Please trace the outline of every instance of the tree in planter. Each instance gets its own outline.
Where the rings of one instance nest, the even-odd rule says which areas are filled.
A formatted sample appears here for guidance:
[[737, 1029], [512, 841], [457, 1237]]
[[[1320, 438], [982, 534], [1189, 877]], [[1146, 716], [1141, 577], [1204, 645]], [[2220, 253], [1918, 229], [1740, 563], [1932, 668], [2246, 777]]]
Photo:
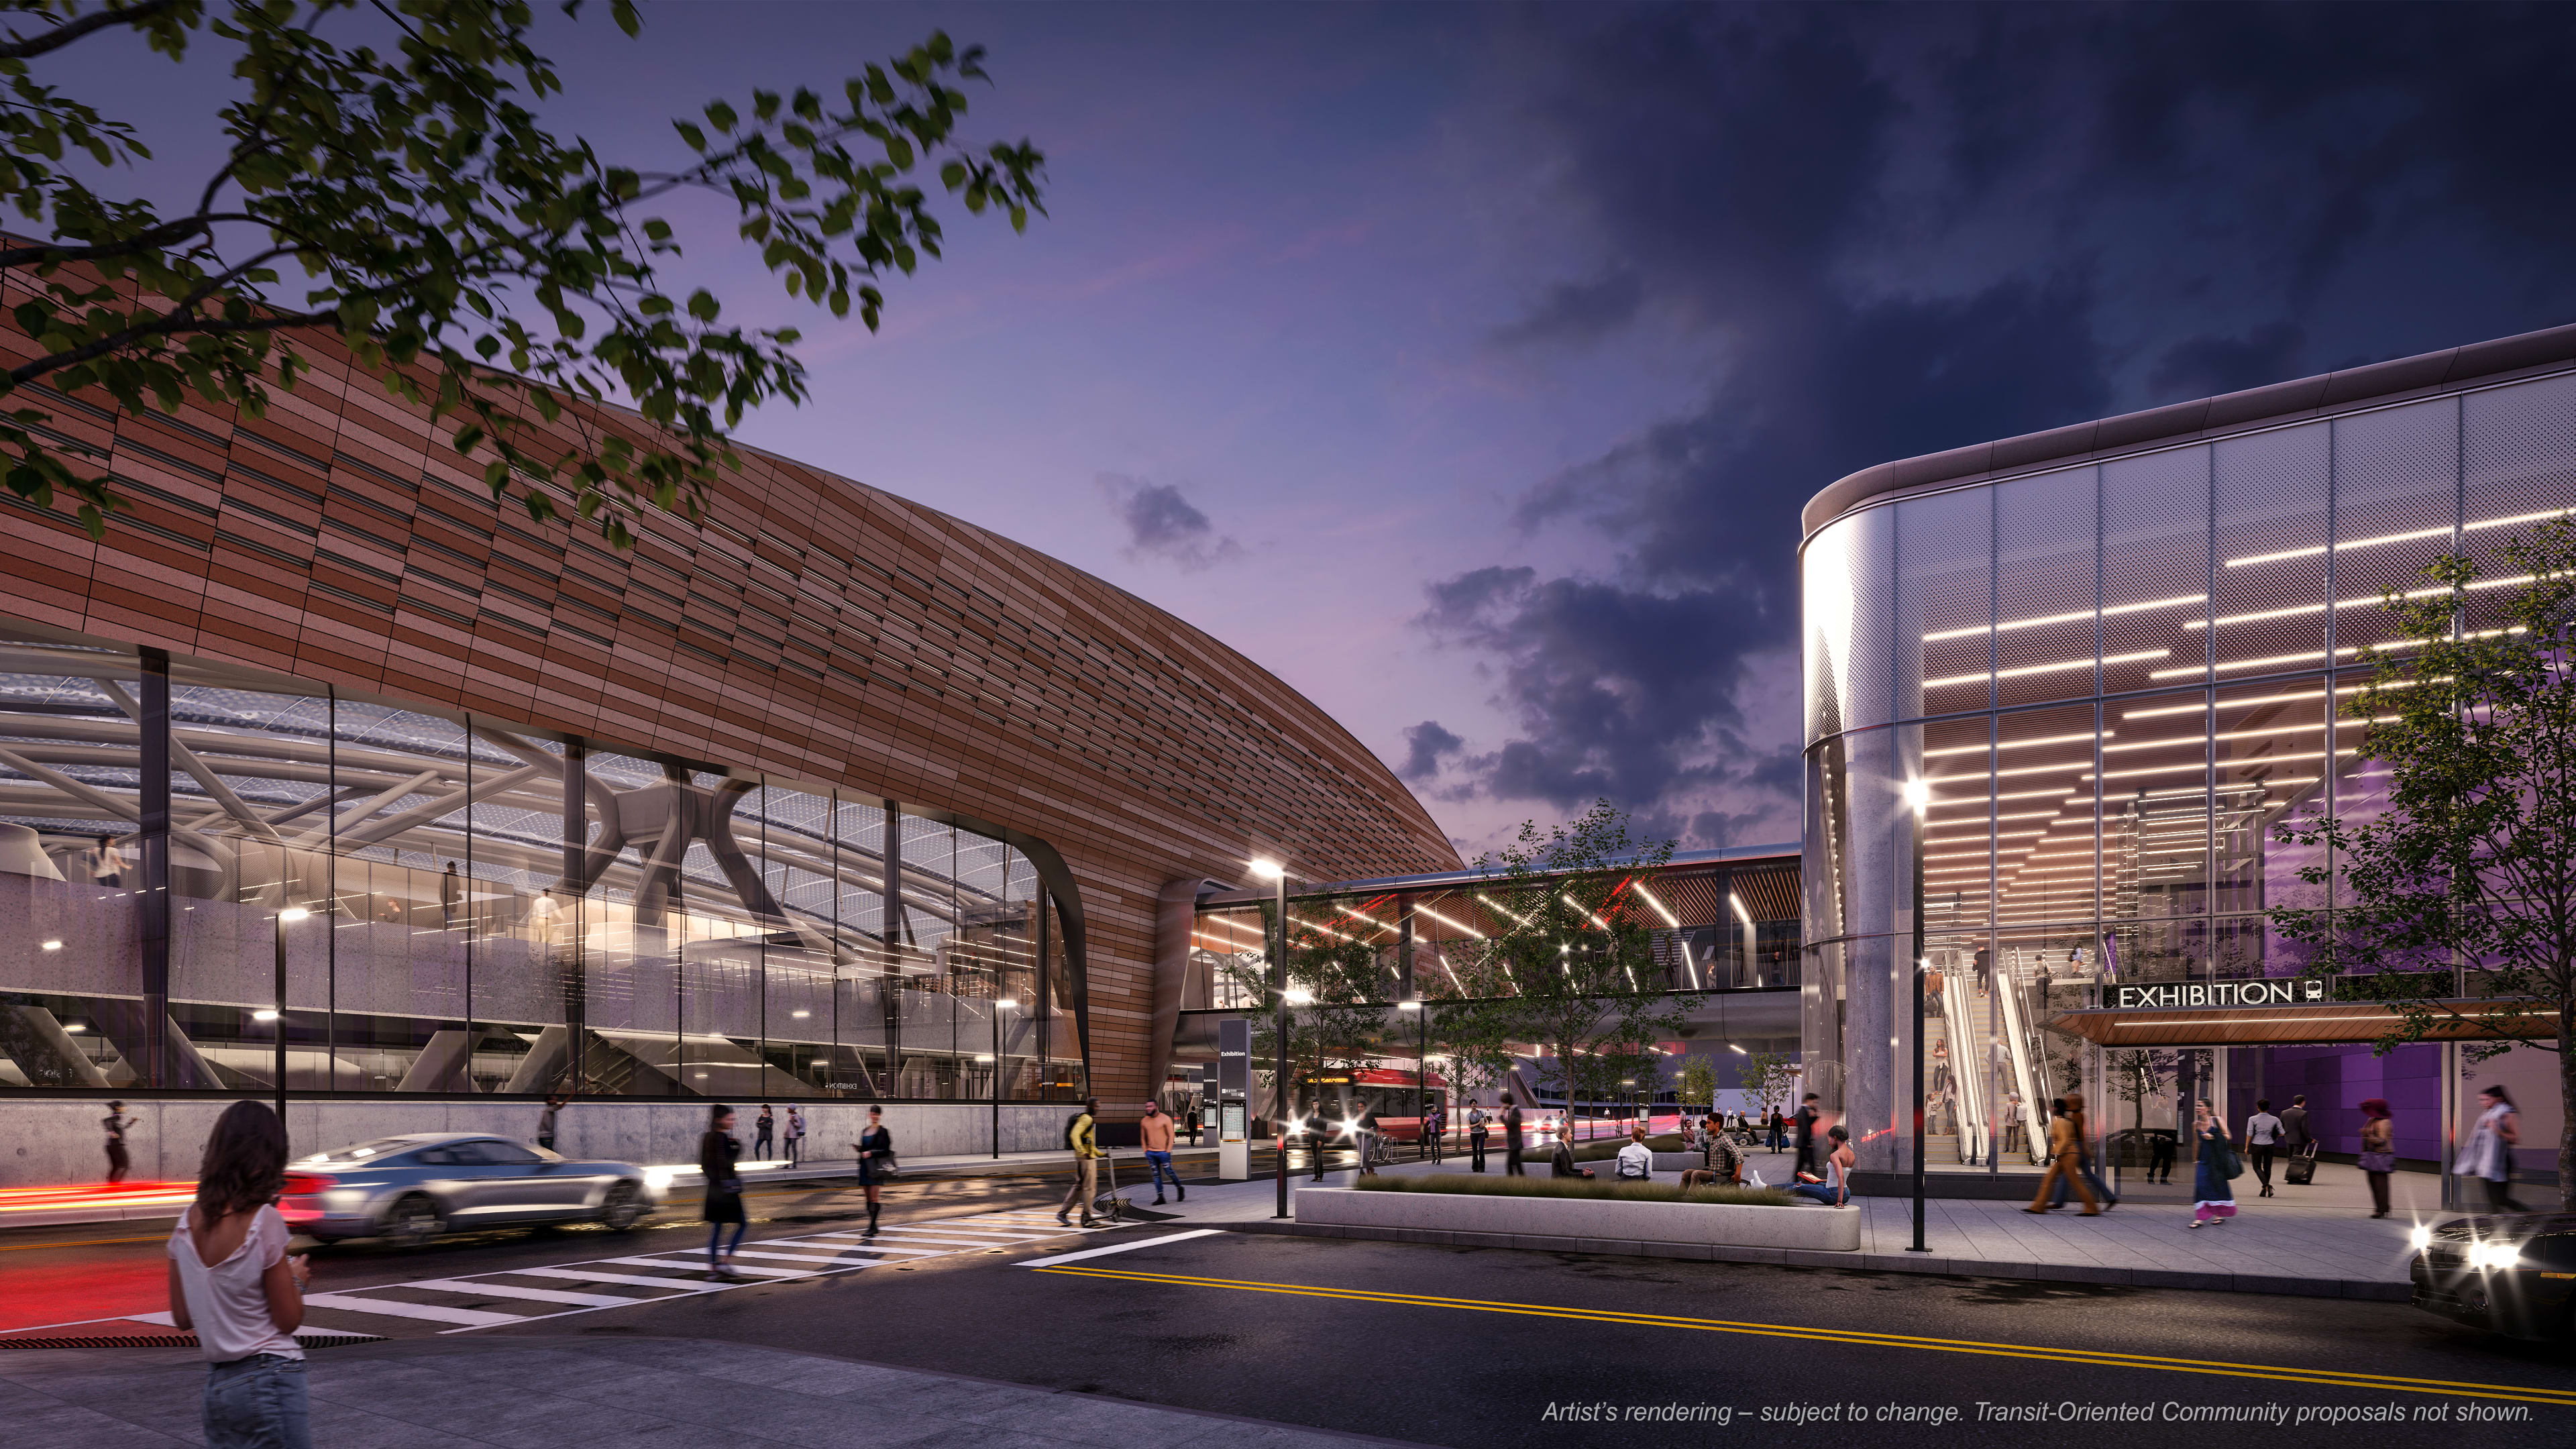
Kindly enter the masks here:
[[[756, 91], [742, 108], [719, 99], [673, 125], [685, 153], [664, 169], [614, 163], [581, 137], [556, 135], [532, 109], [562, 84], [531, 38], [535, 7], [512, 0], [22, 0], [0, 38], [0, 200], [52, 232], [45, 240], [0, 239], [14, 322], [31, 344], [0, 377], [0, 479], [40, 507], [67, 502], [94, 538], [118, 503], [96, 450], [58, 430], [48, 407], [97, 394], [132, 412], [176, 413], [188, 399], [255, 417], [312, 369], [315, 342], [337, 343], [365, 379], [418, 404], [490, 489], [542, 519], [555, 515], [554, 490], [621, 547], [641, 509], [696, 515], [707, 484], [739, 461], [727, 434], [752, 407], [808, 395], [794, 329], [726, 326], [714, 294], [672, 286], [662, 270], [680, 252], [662, 205], [713, 197], [791, 297], [877, 327], [884, 279], [941, 254], [943, 231], [922, 181], [930, 175], [970, 213], [999, 212], [1019, 229], [1040, 206], [1041, 154], [1027, 144], [962, 145], [963, 83], [985, 80], [981, 50], [940, 35], [823, 93]], [[214, 170], [171, 204], [101, 194], [98, 172], [152, 155], [139, 130], [46, 82], [48, 66], [130, 35], [170, 62], [202, 65], [209, 36], [229, 59], [240, 93], [205, 124], [226, 143]], [[594, 404], [616, 397], [637, 410], [647, 426], [612, 431]], [[641, 25], [635, 0], [609, 0], [613, 21], [631, 37]], [[538, 422], [572, 427], [540, 439]]]
[[2520, 1042], [2558, 1054], [2563, 1118], [2557, 1168], [2563, 1203], [2576, 1209], [2576, 527], [2562, 517], [2515, 538], [2501, 549], [2504, 577], [2490, 579], [2472, 557], [2445, 555], [2423, 570], [2432, 585], [2383, 597], [2401, 640], [2368, 650], [2373, 676], [2342, 708], [2362, 759], [2385, 767], [2386, 807], [2373, 818], [2325, 817], [2284, 822], [2275, 829], [2282, 843], [2327, 848], [2336, 864], [2304, 867], [2299, 875], [2323, 899], [2339, 873], [2342, 904], [2271, 910], [2275, 929], [2308, 949], [2310, 978], [2344, 977], [2342, 995], [2386, 1004], [2392, 1024], [2373, 1044], [2377, 1053], [2436, 1037], [2461, 1037], [2470, 1062], [2493, 1058]]
[[2174, 1052], [2138, 1049], [2110, 1053], [2106, 1060], [2106, 1071], [2116, 1096], [2133, 1107], [2133, 1123], [2137, 1136], [2143, 1141], [2143, 1104], [2166, 1084], [2175, 1079], [2179, 1058]]
[[1512, 982], [1515, 993], [1496, 1004], [1509, 1024], [1508, 1037], [1540, 1047], [1536, 1068], [1541, 1082], [1564, 1091], [1570, 1125], [1579, 1100], [1608, 1095], [1657, 1041], [1678, 1035], [1696, 998], [1672, 994], [1654, 955], [1655, 929], [1627, 888], [1637, 877], [1670, 859], [1671, 841], [1649, 845], [1634, 838], [1626, 815], [1603, 799], [1582, 816], [1541, 835], [1534, 822], [1525, 823], [1514, 844], [1477, 862], [1499, 875], [1482, 891], [1500, 929], [1483, 943], [1483, 958]]

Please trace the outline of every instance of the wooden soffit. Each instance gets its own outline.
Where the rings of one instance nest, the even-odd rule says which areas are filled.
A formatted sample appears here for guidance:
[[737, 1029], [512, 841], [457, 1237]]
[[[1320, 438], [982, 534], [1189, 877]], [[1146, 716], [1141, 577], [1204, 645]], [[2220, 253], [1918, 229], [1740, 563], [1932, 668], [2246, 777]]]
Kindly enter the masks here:
[[[2315, 1004], [2086, 1010], [2059, 1014], [2049, 1023], [2052, 1028], [2107, 1047], [2190, 1047], [2250, 1044], [2333, 1044], [2374, 1042], [2396, 1030], [2402, 1018], [2385, 1005], [2365, 1002], [2323, 1002]], [[2545, 1015], [2508, 1016], [2511, 1009], [2491, 1001], [2461, 1000], [2435, 1003], [2439, 1012], [2422, 1039], [2430, 1041], [2525, 1039], [2551, 1035], [2554, 1029]]]

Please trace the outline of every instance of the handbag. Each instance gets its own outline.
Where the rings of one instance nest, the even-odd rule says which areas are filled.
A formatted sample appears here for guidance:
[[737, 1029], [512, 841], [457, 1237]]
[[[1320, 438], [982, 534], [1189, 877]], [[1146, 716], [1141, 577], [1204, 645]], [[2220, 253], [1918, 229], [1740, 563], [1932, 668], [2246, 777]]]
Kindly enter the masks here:
[[2394, 1171], [2396, 1166], [2396, 1155], [2393, 1151], [2363, 1152], [2358, 1156], [2358, 1164], [2363, 1171], [2368, 1172], [2386, 1173]]
[[899, 1175], [899, 1165], [895, 1151], [889, 1149], [871, 1155], [871, 1170], [874, 1176], [882, 1180], [890, 1180]]
[[2242, 1176], [2245, 1171], [2245, 1162], [2228, 1141], [2220, 1140], [2211, 1144], [2216, 1154], [2214, 1169], [2222, 1179], [2233, 1180]]

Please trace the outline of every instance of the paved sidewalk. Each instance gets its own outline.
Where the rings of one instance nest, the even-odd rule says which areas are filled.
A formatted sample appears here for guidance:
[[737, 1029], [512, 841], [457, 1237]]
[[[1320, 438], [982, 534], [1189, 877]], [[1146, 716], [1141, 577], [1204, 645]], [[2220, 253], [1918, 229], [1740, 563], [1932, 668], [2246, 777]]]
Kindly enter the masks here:
[[[582, 1446], [860, 1446], [875, 1449], [1340, 1449], [1354, 1443], [1392, 1442], [1081, 1394], [703, 1340], [514, 1338], [504, 1340], [400, 1341], [317, 1352], [308, 1357], [315, 1443], [369, 1449], [430, 1449], [461, 1444], [566, 1449]], [[0, 1355], [0, 1412], [14, 1441], [65, 1449], [139, 1449], [204, 1442], [199, 1426], [204, 1363], [192, 1350], [14, 1351]]]
[[[2395, 1210], [2388, 1219], [2370, 1219], [2356, 1169], [2322, 1164], [2314, 1190], [2284, 1188], [2276, 1199], [2254, 1199], [2249, 1178], [2238, 1217], [2226, 1225], [2191, 1230], [2189, 1202], [2145, 1201], [2142, 1187], [2118, 1208], [2086, 1219], [2071, 1208], [2043, 1216], [2027, 1215], [2016, 1201], [1933, 1198], [1927, 1204], [1927, 1254], [1911, 1254], [1911, 1199], [1882, 1197], [1855, 1199], [1865, 1218], [1861, 1249], [1852, 1253], [1711, 1249], [1714, 1259], [1936, 1274], [2319, 1296], [2402, 1300], [2407, 1294], [2408, 1234], [2416, 1222], [2441, 1219], [2437, 1180], [2425, 1175], [2399, 1174]], [[1193, 1226], [1229, 1226], [1248, 1231], [1288, 1231], [1274, 1220], [1275, 1184], [1268, 1180], [1193, 1189], [1189, 1201], [1155, 1208]], [[1443, 1164], [1403, 1163], [1386, 1170], [1402, 1175], [1466, 1170], [1462, 1156]], [[1787, 1177], [1787, 1158], [1755, 1153], [1750, 1162], [1771, 1182]], [[1345, 1169], [1326, 1174], [1327, 1185], [1348, 1187], [1358, 1174]], [[1312, 1180], [1300, 1172], [1289, 1179], [1292, 1193]], [[1129, 1191], [1130, 1199], [1150, 1204], [1151, 1192]]]

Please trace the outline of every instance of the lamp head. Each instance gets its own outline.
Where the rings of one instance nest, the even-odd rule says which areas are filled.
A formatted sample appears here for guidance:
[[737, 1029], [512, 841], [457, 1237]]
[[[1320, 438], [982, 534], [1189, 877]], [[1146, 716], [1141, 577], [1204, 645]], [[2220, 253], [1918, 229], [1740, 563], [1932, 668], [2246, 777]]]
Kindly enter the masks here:
[[277, 919], [283, 923], [294, 923], [308, 919], [311, 913], [307, 908], [300, 906], [289, 906], [279, 911]]
[[1253, 875], [1266, 880], [1276, 880], [1284, 878], [1284, 866], [1277, 861], [1264, 857], [1254, 859], [1248, 863]]

